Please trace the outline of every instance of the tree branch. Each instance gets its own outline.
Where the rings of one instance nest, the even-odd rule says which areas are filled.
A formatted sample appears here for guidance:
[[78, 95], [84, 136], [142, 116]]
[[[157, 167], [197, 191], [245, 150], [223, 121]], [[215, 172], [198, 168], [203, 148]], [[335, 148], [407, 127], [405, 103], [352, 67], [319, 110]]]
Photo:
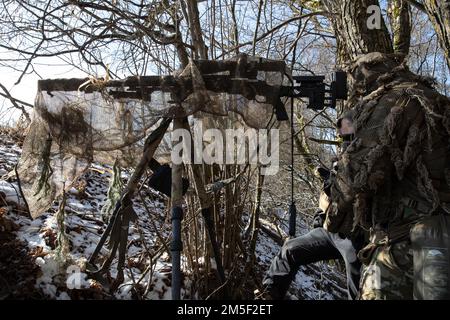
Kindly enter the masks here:
[[308, 140], [321, 144], [332, 145], [338, 146], [340, 142], [332, 140], [318, 139], [312, 137], [308, 137]]
[[[20, 100], [13, 97], [4, 85], [0, 83], [0, 87], [4, 92], [5, 93], [0, 93], [0, 95], [10, 100], [14, 107], [20, 110], [25, 117], [28, 122], [32, 122], [29, 113], [26, 111], [24, 106], [32, 107], [34, 106], [30, 104]], [[23, 105], [19, 105], [19, 103], [21, 104]]]
[[426, 9], [424, 5], [415, 0], [405, 0], [408, 2], [413, 6], [419, 10], [423, 12], [426, 12]]
[[224, 52], [218, 57], [217, 56], [218, 59], [222, 58], [228, 54], [242, 47], [249, 45], [255, 44], [263, 39], [269, 35], [277, 31], [283, 27], [295, 21], [319, 15], [328, 15], [328, 12], [324, 11], [320, 11], [316, 12], [313, 12], [306, 14], [298, 16], [295, 16], [281, 23], [270, 30], [269, 30], [258, 37], [257, 37], [255, 42], [254, 40], [239, 44], [239, 45]]

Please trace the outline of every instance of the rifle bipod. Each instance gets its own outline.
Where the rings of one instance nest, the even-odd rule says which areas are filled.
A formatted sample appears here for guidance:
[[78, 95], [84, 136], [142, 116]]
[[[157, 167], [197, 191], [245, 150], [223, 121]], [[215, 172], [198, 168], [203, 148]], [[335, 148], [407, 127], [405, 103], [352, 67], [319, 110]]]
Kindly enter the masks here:
[[[123, 282], [123, 273], [127, 244], [129, 225], [130, 221], [136, 221], [137, 216], [132, 206], [132, 201], [142, 177], [152, 160], [155, 152], [169, 126], [172, 121], [170, 118], [163, 118], [158, 127], [150, 134], [146, 140], [142, 156], [135, 170], [129, 180], [126, 187], [121, 200], [117, 202], [110, 220], [98, 244], [88, 262], [88, 272], [96, 279], [103, 282], [103, 275], [109, 268], [116, 254], [119, 249], [118, 266], [117, 264], [118, 274], [112, 288], [113, 291], [119, 284]], [[109, 237], [108, 245], [111, 249], [108, 257], [104, 262], [100, 269], [96, 269], [95, 261], [108, 238]]]

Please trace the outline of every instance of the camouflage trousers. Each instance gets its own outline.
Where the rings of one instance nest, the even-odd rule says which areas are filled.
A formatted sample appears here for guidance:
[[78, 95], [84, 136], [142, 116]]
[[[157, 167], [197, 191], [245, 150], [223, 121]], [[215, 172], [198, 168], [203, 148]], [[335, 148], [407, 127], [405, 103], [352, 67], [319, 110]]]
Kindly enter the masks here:
[[363, 266], [360, 284], [360, 288], [359, 299], [364, 300], [413, 300], [413, 294], [414, 280], [413, 276], [414, 272], [413, 265], [413, 252], [409, 241], [403, 241], [390, 245], [382, 245], [376, 248], [368, 264]]

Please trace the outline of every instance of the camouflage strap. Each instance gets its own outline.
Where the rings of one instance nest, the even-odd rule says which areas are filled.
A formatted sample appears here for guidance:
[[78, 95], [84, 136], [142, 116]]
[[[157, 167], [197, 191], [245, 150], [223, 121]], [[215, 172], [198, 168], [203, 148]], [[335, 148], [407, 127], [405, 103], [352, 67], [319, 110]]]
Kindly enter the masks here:
[[418, 214], [427, 214], [431, 211], [432, 207], [431, 205], [423, 201], [418, 200], [410, 198], [411, 197], [403, 197], [400, 201], [400, 202], [404, 207], [405, 214], [408, 215], [412, 212], [409, 211], [417, 211]]
[[418, 220], [413, 220], [398, 224], [389, 226], [387, 230], [375, 229], [371, 228], [370, 233], [370, 243], [358, 252], [358, 259], [365, 265], [369, 265], [376, 250], [381, 247], [387, 246], [401, 242], [409, 239], [410, 231], [412, 227]]
[[389, 243], [389, 238], [388, 233], [382, 230], [375, 230], [371, 229], [370, 232], [370, 240], [369, 244], [359, 251], [357, 255], [359, 260], [365, 265], [369, 265], [372, 259], [373, 255], [378, 248], [385, 245]]

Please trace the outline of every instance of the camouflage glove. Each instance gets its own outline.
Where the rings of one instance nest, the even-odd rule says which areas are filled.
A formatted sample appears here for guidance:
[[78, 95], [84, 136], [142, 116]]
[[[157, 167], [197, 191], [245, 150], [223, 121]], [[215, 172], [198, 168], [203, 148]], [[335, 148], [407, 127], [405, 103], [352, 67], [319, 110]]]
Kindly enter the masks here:
[[330, 181], [331, 172], [329, 169], [322, 167], [317, 167], [316, 170], [317, 173], [321, 179], [323, 183], [323, 185], [322, 189], [329, 197], [329, 193]]

